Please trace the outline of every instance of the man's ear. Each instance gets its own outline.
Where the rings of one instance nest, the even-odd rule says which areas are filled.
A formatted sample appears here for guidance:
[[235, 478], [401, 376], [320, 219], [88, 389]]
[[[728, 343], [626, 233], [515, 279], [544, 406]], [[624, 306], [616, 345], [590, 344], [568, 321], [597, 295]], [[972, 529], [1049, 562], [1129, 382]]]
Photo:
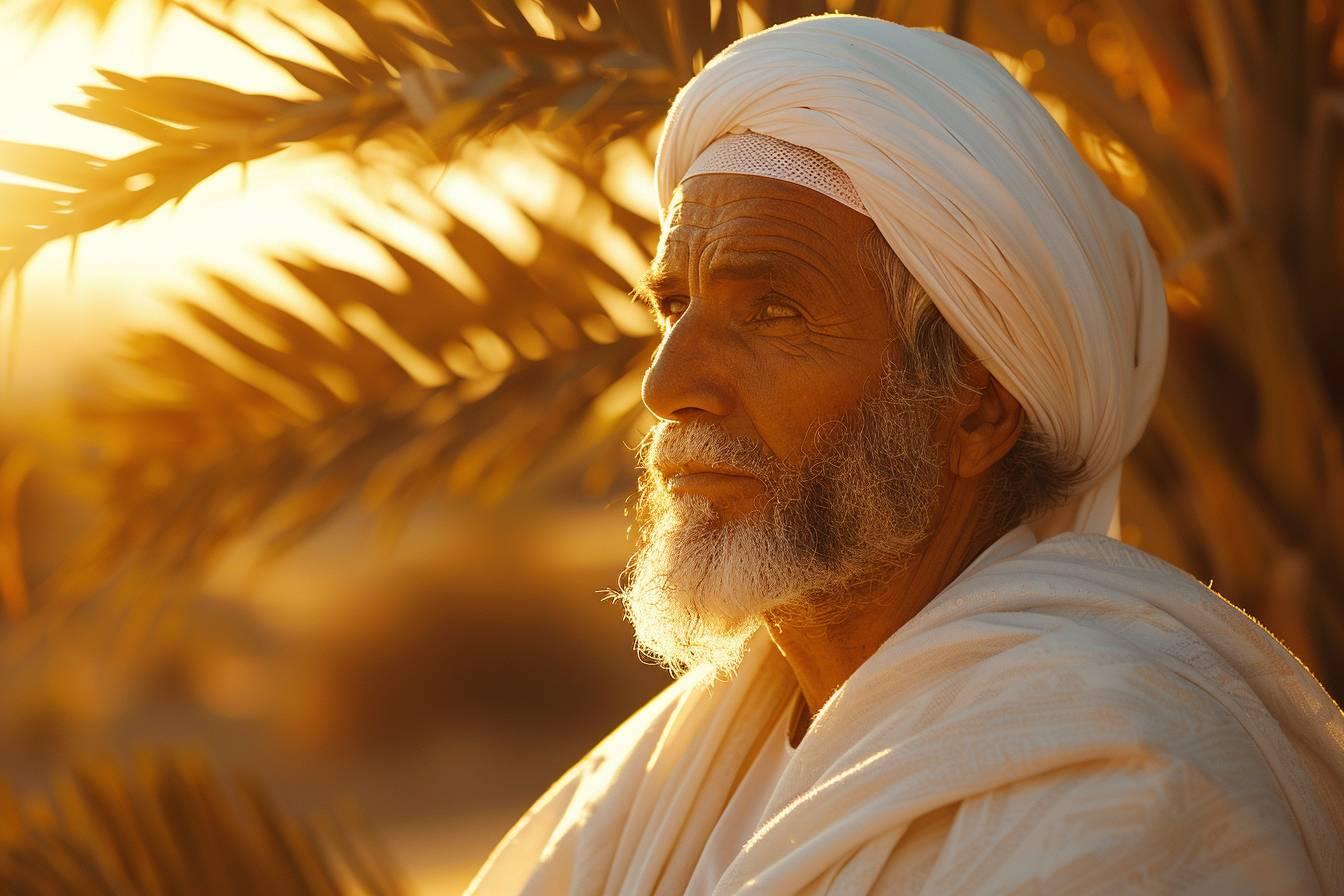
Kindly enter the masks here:
[[970, 362], [963, 370], [968, 386], [957, 403], [958, 413], [950, 437], [950, 463], [952, 474], [969, 480], [987, 471], [1011, 449], [1021, 435], [1025, 418], [1020, 404], [985, 368], [979, 360]]

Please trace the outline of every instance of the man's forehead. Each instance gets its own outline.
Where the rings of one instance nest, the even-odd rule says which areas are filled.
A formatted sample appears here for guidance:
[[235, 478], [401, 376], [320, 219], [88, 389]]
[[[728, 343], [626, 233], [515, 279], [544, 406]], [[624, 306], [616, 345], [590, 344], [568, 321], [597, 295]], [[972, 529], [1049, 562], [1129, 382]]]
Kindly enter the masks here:
[[799, 249], [825, 253], [833, 252], [871, 225], [870, 219], [827, 196], [800, 185], [759, 176], [730, 174], [707, 174], [690, 178], [678, 186], [670, 202], [663, 226], [658, 253], [660, 260], [677, 254], [712, 231], [716, 237], [732, 237], [750, 242], [784, 242]]

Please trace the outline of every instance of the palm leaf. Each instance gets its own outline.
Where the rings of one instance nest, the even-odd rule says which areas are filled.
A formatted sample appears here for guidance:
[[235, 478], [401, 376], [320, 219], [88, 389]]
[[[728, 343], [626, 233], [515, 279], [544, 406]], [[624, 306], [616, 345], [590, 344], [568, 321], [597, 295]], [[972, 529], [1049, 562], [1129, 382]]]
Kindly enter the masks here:
[[[184, 302], [183, 309], [206, 341], [165, 333], [135, 333], [128, 344], [128, 368], [74, 408], [81, 433], [102, 448], [91, 484], [96, 505], [115, 509], [97, 532], [77, 568], [112, 573], [134, 558], [151, 577], [185, 569], [203, 569], [242, 536], [265, 530], [277, 548], [303, 538], [352, 501], [362, 501], [392, 519], [432, 492], [501, 500], [526, 479], [543, 454], [572, 472], [632, 434], [643, 415], [637, 391], [621, 385], [640, 375], [651, 350], [651, 321], [613, 314], [594, 290], [622, 295], [628, 284], [586, 245], [543, 220], [527, 217], [540, 235], [537, 258], [522, 268], [463, 220], [449, 223], [451, 245], [481, 281], [490, 300], [484, 303], [459, 292], [439, 273], [393, 245], [379, 242], [409, 283], [403, 292], [305, 258], [281, 264], [335, 325], [326, 331], [224, 277], [212, 279], [225, 303]], [[614, 219], [642, 230], [645, 243], [657, 226], [626, 211]], [[586, 276], [574, 277], [576, 261]]]
[[[513, 25], [496, 26], [483, 13], [497, 13], [512, 3], [416, 5], [421, 19], [414, 28], [389, 20], [350, 0], [328, 0], [323, 5], [353, 29], [367, 46], [367, 54], [344, 53], [318, 41], [277, 15], [332, 66], [328, 72], [270, 52], [217, 15], [191, 5], [183, 9], [282, 69], [311, 96], [294, 98], [243, 93], [223, 85], [186, 78], [135, 78], [113, 72], [100, 72], [107, 84], [85, 86], [86, 105], [60, 107], [71, 114], [130, 132], [150, 142], [146, 148], [116, 160], [86, 157], [77, 165], [56, 166], [39, 161], [49, 148], [10, 143], [0, 147], [0, 169], [50, 182], [59, 189], [41, 190], [18, 184], [0, 184], [0, 202], [17, 210], [0, 227], [0, 283], [19, 272], [43, 244], [143, 216], [168, 203], [182, 200], [202, 180], [228, 166], [263, 158], [298, 144], [345, 149], [383, 133], [413, 127], [442, 160], [452, 159], [468, 141], [518, 123], [584, 129], [608, 137], [653, 125], [679, 82], [666, 58], [666, 43], [649, 30], [641, 40], [622, 29], [622, 23], [657, 24], [643, 13], [612, 9], [595, 35], [576, 25], [561, 39], [541, 38], [519, 14], [502, 16]], [[557, 16], [562, 22], [576, 17], [568, 12]]]
[[196, 893], [205, 896], [261, 892], [299, 896], [338, 896], [359, 893], [369, 896], [394, 896], [404, 890], [378, 844], [363, 832], [357, 844], [344, 824], [332, 818], [300, 823], [282, 814], [265, 788], [255, 778], [239, 775], [224, 784], [199, 755], [145, 755], [130, 774], [113, 763], [85, 761], [58, 783], [55, 799], [31, 798], [20, 803], [7, 788], [0, 786], [0, 888], [9, 893], [38, 893], [64, 896]]

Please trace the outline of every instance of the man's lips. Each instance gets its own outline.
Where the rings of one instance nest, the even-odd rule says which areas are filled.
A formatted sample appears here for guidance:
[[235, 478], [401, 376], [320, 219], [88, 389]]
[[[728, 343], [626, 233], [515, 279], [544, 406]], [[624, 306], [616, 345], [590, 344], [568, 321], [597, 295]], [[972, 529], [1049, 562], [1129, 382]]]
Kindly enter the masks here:
[[660, 469], [669, 490], [675, 494], [682, 493], [694, 493], [707, 494], [749, 490], [760, 486], [760, 481], [756, 476], [734, 468], [710, 466], [702, 464], [690, 463], [665, 467]]

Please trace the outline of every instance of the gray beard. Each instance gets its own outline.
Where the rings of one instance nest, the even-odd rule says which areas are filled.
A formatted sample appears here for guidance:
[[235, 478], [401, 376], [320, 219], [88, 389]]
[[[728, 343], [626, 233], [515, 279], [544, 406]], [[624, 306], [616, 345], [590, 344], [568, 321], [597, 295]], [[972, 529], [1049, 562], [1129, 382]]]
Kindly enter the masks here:
[[[767, 620], [823, 626], [852, 612], [866, 586], [901, 573], [930, 534], [941, 469], [941, 452], [934, 438], [935, 421], [946, 394], [915, 382], [900, 365], [888, 362], [876, 387], [846, 416], [812, 427], [800, 464], [787, 465], [748, 439], [731, 438], [707, 422], [661, 422], [651, 429], [638, 451], [641, 472], [636, 510], [636, 550], [614, 596], [622, 602], [640, 652], [677, 675], [705, 663], [713, 667], [715, 679], [733, 675], [754, 632]], [[671, 494], [657, 466], [690, 462], [736, 467], [759, 477], [766, 489], [764, 505], [739, 519], [723, 521], [707, 497]]]

